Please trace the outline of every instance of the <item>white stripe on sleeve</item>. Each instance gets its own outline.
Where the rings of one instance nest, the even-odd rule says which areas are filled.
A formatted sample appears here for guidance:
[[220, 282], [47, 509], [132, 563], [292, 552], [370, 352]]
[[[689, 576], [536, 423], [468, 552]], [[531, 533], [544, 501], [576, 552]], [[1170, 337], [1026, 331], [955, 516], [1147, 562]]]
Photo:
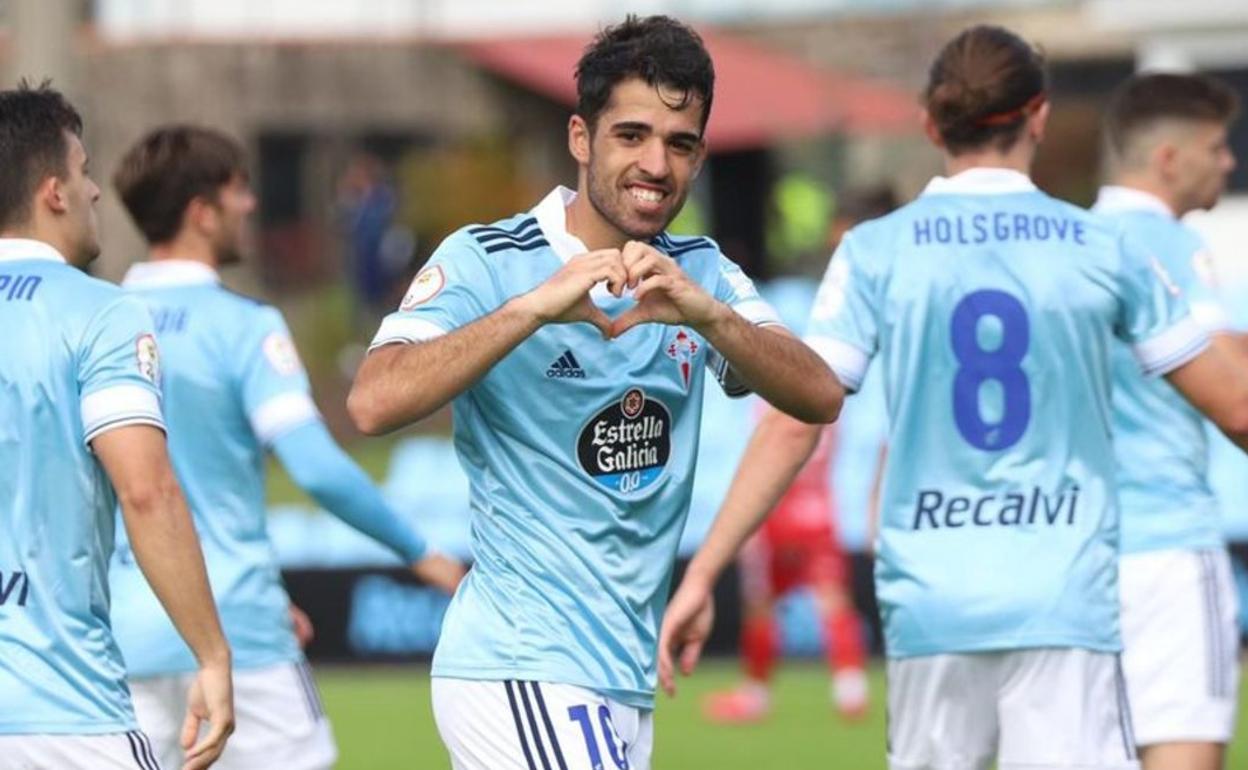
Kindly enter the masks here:
[[1190, 361], [1202, 352], [1210, 343], [1209, 337], [1204, 327], [1189, 314], [1166, 329], [1150, 338], [1137, 343], [1133, 347], [1133, 351], [1146, 376], [1164, 375]]
[[856, 346], [831, 337], [821, 336], [810, 336], [804, 340], [830, 367], [844, 386], [853, 391], [859, 390], [870, 362], [870, 356]]
[[95, 438], [112, 429], [131, 425], [148, 424], [165, 431], [165, 426], [158, 396], [153, 391], [138, 385], [116, 385], [92, 392], [82, 397], [80, 403], [80, 410], [84, 428], [84, 442], [88, 444]]
[[445, 335], [448, 331], [425, 319], [396, 316], [392, 315], [384, 318], [369, 348], [369, 352], [385, 345], [397, 343], [413, 343], [427, 341]]
[[783, 325], [778, 313], [765, 300], [757, 297], [737, 302], [731, 305], [732, 309], [754, 325]]
[[1211, 333], [1225, 332], [1233, 328], [1232, 320], [1226, 310], [1218, 303], [1214, 301], [1191, 302], [1191, 313], [1193, 318], [1204, 328]]
[[269, 445], [289, 430], [321, 417], [310, 396], [302, 392], [287, 392], [275, 396], [262, 403], [251, 412], [249, 419], [254, 432], [263, 445]]

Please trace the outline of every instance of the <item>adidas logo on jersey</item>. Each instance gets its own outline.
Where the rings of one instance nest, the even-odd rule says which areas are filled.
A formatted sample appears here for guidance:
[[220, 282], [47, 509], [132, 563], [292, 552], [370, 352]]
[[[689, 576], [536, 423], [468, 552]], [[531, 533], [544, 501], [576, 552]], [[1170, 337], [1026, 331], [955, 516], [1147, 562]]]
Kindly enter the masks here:
[[569, 348], [561, 356], [552, 363], [545, 373], [548, 378], [569, 378], [584, 379], [586, 374]]

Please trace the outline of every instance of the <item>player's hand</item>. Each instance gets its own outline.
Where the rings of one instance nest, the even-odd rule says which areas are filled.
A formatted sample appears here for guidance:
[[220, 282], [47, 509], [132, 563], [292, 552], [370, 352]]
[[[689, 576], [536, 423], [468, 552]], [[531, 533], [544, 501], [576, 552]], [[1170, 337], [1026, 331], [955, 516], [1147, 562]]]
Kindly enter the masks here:
[[301, 649], [305, 648], [314, 639], [314, 627], [308, 615], [293, 603], [289, 605], [289, 613], [296, 639]]
[[430, 585], [448, 594], [454, 594], [466, 571], [464, 565], [459, 561], [434, 553], [430, 553], [420, 560], [411, 565], [411, 570], [414, 575], [425, 583]]
[[[190, 690], [188, 698], [188, 711], [181, 731], [180, 742], [185, 754], [184, 770], [203, 770], [218, 759], [225, 747], [227, 737], [235, 730], [231, 670], [229, 664], [219, 665], [208, 665], [201, 667]], [[201, 726], [206, 721], [208, 728], [202, 738], [195, 742]]]
[[628, 287], [633, 289], [637, 304], [616, 318], [612, 325], [611, 336], [617, 336], [640, 324], [654, 322], [674, 325], [683, 324], [698, 328], [712, 321], [723, 308], [715, 299], [685, 273], [674, 260], [648, 244], [637, 241], [629, 241], [621, 252], [623, 263], [627, 270]]
[[710, 586], [699, 581], [686, 578], [681, 584], [668, 606], [663, 619], [659, 635], [658, 666], [659, 680], [662, 687], [669, 696], [676, 696], [674, 657], [678, 662], [681, 673], [686, 676], [692, 673], [700, 657], [704, 645], [713, 627], [714, 613], [714, 604]]
[[617, 297], [622, 295], [628, 279], [619, 249], [602, 249], [573, 257], [556, 273], [536, 288], [519, 298], [526, 308], [536, 316], [541, 323], [562, 323], [587, 322], [597, 327], [606, 338], [611, 334], [611, 319], [591, 301], [589, 294], [595, 285], [605, 281], [609, 291]]

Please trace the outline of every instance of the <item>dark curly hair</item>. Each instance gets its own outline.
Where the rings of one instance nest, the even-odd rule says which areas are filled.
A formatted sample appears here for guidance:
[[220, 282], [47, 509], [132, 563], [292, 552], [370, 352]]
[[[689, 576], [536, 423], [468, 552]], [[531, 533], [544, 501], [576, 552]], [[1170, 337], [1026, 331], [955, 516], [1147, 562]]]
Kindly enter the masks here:
[[698, 98], [702, 103], [701, 129], [705, 129], [712, 105], [715, 74], [712, 61], [700, 36], [688, 26], [667, 16], [655, 15], [641, 18], [630, 14], [622, 23], [603, 29], [587, 47], [576, 67], [578, 100], [576, 112], [593, 129], [598, 116], [606, 108], [615, 86], [626, 79], [639, 78], [651, 86], [680, 93], [677, 102], [665, 101], [671, 109], [683, 109]]

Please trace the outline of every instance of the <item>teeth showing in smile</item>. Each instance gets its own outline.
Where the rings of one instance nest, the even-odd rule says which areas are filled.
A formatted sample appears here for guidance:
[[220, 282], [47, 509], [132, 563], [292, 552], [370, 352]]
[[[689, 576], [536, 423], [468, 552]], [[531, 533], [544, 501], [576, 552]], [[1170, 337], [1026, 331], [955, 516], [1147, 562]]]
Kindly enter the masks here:
[[636, 187], [631, 187], [629, 190], [630, 194], [639, 201], [654, 203], [660, 202], [665, 195], [661, 191]]

